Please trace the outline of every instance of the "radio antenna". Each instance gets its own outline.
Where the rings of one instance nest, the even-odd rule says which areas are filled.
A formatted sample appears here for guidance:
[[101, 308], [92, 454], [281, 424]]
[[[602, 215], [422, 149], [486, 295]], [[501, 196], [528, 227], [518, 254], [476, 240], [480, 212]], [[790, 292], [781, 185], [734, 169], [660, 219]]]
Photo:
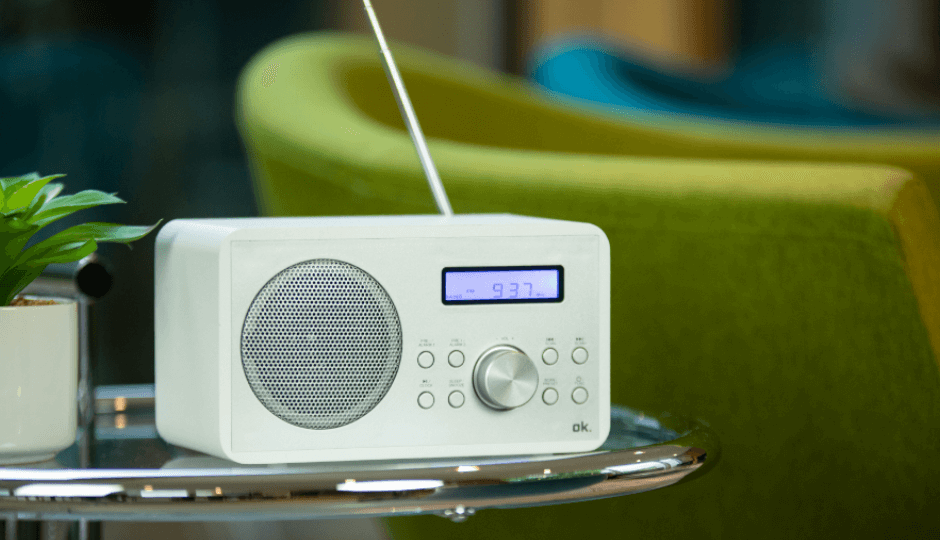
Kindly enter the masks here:
[[452, 216], [453, 212], [446, 193], [430, 154], [425, 138], [419, 124], [401, 77], [380, 27], [378, 20], [371, 4], [370, 0], [363, 0], [364, 7], [380, 49], [384, 68], [400, 111], [410, 134], [438, 210], [443, 216]]

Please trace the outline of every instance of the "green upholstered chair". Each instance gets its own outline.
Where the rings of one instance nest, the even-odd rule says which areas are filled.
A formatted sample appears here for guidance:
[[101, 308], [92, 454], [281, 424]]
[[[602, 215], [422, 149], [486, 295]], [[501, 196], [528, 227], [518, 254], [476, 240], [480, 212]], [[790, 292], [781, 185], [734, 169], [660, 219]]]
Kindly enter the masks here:
[[[392, 47], [456, 212], [508, 212], [593, 222], [607, 231], [612, 253], [612, 395], [615, 402], [652, 411], [670, 411], [707, 420], [722, 441], [722, 462], [699, 480], [639, 495], [549, 508], [485, 511], [459, 526], [433, 516], [389, 519], [395, 538], [756, 538], [860, 536], [923, 536], [940, 534], [940, 460], [935, 459], [940, 446], [940, 224], [935, 196], [940, 192], [940, 138], [935, 134], [798, 131], [756, 126], [687, 123], [667, 118], [614, 119], [557, 105], [524, 83], [419, 50]], [[247, 65], [238, 87], [238, 122], [246, 145], [261, 209], [267, 215], [326, 215], [434, 213], [433, 203], [371, 39], [328, 34], [293, 37], [266, 48]]]

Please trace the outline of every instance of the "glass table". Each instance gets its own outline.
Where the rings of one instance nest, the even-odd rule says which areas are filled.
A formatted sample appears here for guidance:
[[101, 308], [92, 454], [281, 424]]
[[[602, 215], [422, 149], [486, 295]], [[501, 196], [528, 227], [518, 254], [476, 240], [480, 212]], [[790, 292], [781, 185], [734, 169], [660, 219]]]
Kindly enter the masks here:
[[48, 521], [192, 521], [279, 520], [436, 514], [460, 522], [481, 509], [549, 505], [624, 495], [661, 488], [702, 474], [716, 462], [720, 449], [716, 436], [705, 424], [668, 415], [651, 416], [623, 407], [612, 408], [610, 437], [600, 449], [586, 453], [457, 459], [246, 466], [169, 445], [158, 437], [154, 425], [152, 386], [115, 386], [96, 389], [94, 424], [78, 437], [80, 442], [44, 463], [0, 467], [0, 519]]

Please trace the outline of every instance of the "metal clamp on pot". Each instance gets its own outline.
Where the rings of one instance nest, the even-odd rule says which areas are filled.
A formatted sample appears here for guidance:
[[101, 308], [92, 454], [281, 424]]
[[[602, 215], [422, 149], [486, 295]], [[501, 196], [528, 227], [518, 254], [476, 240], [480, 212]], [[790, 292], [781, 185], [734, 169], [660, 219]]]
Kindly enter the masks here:
[[49, 264], [40, 276], [24, 289], [23, 293], [29, 295], [63, 297], [90, 304], [106, 295], [111, 289], [113, 282], [113, 276], [108, 264], [95, 253], [78, 261], [69, 263]]

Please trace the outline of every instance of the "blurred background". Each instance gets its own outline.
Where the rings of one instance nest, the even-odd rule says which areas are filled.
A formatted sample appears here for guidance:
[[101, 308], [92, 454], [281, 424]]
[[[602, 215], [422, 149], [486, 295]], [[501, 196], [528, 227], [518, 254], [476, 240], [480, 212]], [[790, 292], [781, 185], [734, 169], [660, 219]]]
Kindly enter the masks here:
[[[563, 99], [603, 101], [583, 92], [578, 78], [569, 76], [564, 60], [604, 59], [617, 76], [618, 94], [604, 99], [625, 113], [638, 108], [766, 122], [913, 125], [936, 122], [940, 101], [940, 1], [936, 0], [733, 0], [374, 0], [376, 11], [390, 40], [417, 45], [500, 72], [526, 78]], [[119, 193], [129, 204], [82, 214], [78, 218], [140, 224], [185, 217], [255, 216], [256, 212], [246, 164], [234, 123], [234, 88], [239, 72], [253, 54], [280, 37], [304, 31], [368, 31], [359, 0], [286, 0], [279, 2], [249, 2], [241, 0], [0, 0], [0, 176], [30, 172], [65, 173], [68, 193], [90, 188]], [[133, 247], [105, 246], [99, 251], [115, 273], [114, 289], [94, 308], [96, 378], [99, 384], [153, 382], [153, 234]]]

